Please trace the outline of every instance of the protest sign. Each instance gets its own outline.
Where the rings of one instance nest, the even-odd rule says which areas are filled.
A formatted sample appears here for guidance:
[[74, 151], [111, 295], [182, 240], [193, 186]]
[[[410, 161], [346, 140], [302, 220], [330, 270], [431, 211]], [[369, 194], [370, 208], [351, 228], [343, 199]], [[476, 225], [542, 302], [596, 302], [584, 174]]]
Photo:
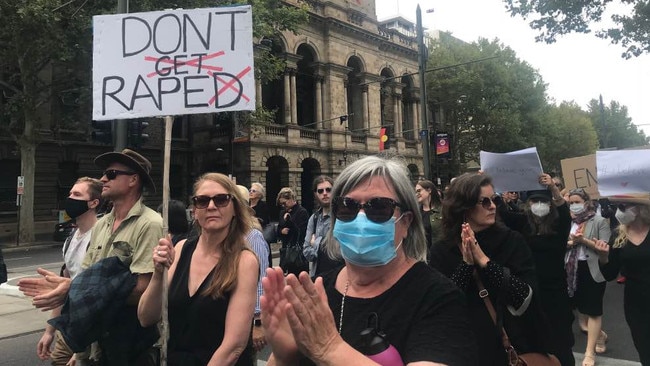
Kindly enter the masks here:
[[578, 188], [582, 188], [589, 194], [590, 198], [595, 199], [600, 197], [598, 189], [598, 184], [596, 162], [596, 155], [594, 154], [561, 160], [562, 175], [564, 180], [565, 186], [569, 190]]
[[596, 157], [598, 188], [601, 195], [604, 196], [644, 194], [650, 192], [650, 157], [650, 150], [619, 150], [615, 151], [597, 151]]
[[539, 177], [543, 171], [536, 148], [533, 147], [507, 153], [495, 153], [480, 151], [481, 170], [492, 178], [494, 187], [497, 192], [535, 190], [544, 189], [546, 188], [538, 183]]
[[251, 6], [241, 6], [187, 10], [180, 9], [150, 12], [93, 16], [93, 120], [102, 120], [218, 112], [255, 109], [255, 81], [254, 74]]

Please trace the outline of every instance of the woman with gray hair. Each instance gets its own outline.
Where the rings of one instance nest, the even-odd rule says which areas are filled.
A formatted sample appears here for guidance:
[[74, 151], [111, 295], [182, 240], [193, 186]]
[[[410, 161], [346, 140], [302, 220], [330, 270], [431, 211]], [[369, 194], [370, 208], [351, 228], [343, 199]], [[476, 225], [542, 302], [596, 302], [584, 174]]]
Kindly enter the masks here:
[[[268, 364], [305, 364], [358, 365], [379, 363], [385, 365], [411, 364], [426, 365], [476, 365], [475, 347], [462, 296], [452, 282], [426, 264], [427, 246], [418, 205], [404, 164], [397, 160], [371, 156], [353, 162], [337, 177], [332, 193], [332, 222], [325, 252], [333, 258], [342, 258], [346, 266], [330, 271], [312, 282], [306, 272], [284, 278], [281, 268], [267, 269], [267, 278], [263, 279], [262, 323], [266, 330], [266, 338], [273, 352]], [[384, 346], [378, 349], [369, 343], [379, 339]]]

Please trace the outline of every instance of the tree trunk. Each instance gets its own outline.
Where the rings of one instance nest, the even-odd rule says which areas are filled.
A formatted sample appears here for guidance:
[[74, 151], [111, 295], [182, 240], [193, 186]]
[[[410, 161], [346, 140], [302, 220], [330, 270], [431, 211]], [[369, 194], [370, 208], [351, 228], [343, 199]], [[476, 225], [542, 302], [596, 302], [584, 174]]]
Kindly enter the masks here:
[[34, 223], [34, 197], [35, 175], [35, 166], [36, 144], [34, 140], [34, 120], [28, 117], [29, 113], [26, 113], [25, 127], [23, 136], [17, 140], [20, 148], [21, 160], [21, 173], [24, 177], [24, 193], [22, 197], [22, 203], [20, 209], [20, 220], [19, 243], [35, 242]]

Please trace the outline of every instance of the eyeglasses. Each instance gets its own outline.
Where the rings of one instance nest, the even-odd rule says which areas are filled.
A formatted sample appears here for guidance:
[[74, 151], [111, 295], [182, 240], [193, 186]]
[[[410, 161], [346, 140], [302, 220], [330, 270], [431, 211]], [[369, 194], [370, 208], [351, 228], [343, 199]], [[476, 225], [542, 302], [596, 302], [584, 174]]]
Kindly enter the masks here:
[[478, 204], [480, 204], [484, 209], [489, 210], [494, 203], [496, 207], [496, 202], [493, 198], [489, 197], [483, 197], [482, 199], [481, 197], [477, 203]]
[[257, 190], [252, 188], [248, 191], [251, 193], [256, 193], [257, 191]]
[[317, 192], [319, 194], [323, 194], [325, 192], [330, 193], [332, 189], [332, 187], [328, 187], [323, 189], [322, 188], [320, 189], [316, 189], [315, 192]]
[[218, 194], [212, 197], [204, 195], [197, 196], [191, 197], [195, 208], [200, 209], [206, 209], [209, 205], [210, 201], [212, 201], [216, 207], [224, 207], [228, 205], [232, 198], [232, 194]]
[[118, 175], [135, 175], [138, 173], [130, 171], [125, 171], [114, 169], [108, 169], [103, 172], [103, 175], [107, 177], [109, 179], [107, 180], [112, 180], [116, 179]]
[[402, 207], [401, 205], [391, 198], [382, 197], [372, 198], [363, 204], [351, 198], [345, 197], [337, 197], [334, 202], [332, 209], [333, 215], [338, 219], [345, 222], [349, 222], [355, 219], [361, 209], [363, 209], [368, 219], [377, 223], [382, 223], [388, 221], [393, 215], [396, 207]]

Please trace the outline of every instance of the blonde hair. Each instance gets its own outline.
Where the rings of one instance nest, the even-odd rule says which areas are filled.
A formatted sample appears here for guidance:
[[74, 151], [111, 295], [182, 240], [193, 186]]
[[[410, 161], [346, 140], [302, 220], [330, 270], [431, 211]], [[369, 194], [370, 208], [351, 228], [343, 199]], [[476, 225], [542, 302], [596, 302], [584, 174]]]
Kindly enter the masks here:
[[[619, 224], [618, 229], [618, 234], [614, 241], [613, 248], [620, 248], [624, 247], [627, 243], [628, 235], [627, 225]], [[638, 208], [638, 218], [645, 226], [650, 226], [650, 206], [643, 204], [639, 204], [634, 207]]]
[[219, 173], [205, 173], [194, 183], [194, 196], [204, 182], [211, 181], [221, 185], [232, 197], [231, 202], [234, 209], [234, 215], [231, 221], [228, 229], [228, 233], [222, 244], [222, 256], [212, 272], [210, 282], [206, 289], [201, 293], [205, 296], [210, 296], [215, 299], [222, 297], [228, 292], [234, 290], [237, 282], [237, 273], [240, 256], [243, 250], [249, 250], [245, 239], [246, 235], [252, 228], [252, 218], [247, 204], [233, 181], [228, 177]]

